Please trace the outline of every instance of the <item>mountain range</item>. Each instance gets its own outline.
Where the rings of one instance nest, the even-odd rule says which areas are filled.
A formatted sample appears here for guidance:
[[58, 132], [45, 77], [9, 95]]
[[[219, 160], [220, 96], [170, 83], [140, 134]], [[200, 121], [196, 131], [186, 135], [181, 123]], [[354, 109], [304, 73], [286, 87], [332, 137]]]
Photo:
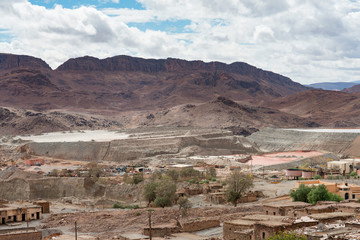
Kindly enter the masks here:
[[[359, 98], [357, 94], [342, 92], [341, 98], [332, 91], [315, 91], [279, 74], [263, 70], [242, 62], [227, 64], [219, 62], [188, 61], [174, 58], [162, 59], [145, 59], [126, 56], [118, 56], [102, 59], [87, 56], [78, 58], [70, 59], [53, 71], [45, 61], [34, 57], [8, 54], [0, 54], [0, 104], [5, 109], [12, 109], [18, 113], [18, 117], [29, 117], [24, 115], [22, 109], [41, 113], [43, 118], [48, 116], [51, 122], [53, 111], [65, 114], [90, 115], [113, 122], [112, 126], [130, 127], [164, 125], [231, 128], [236, 129], [254, 129], [267, 126], [290, 127], [349, 126], [358, 126], [357, 117], [348, 112], [356, 106]], [[332, 115], [336, 108], [343, 109], [336, 117]], [[333, 108], [325, 107], [329, 104], [329, 100], [336, 101]], [[67, 122], [56, 126], [72, 127]], [[7, 119], [7, 124], [14, 124], [11, 120]], [[343, 107], [343, 104], [349, 105], [353, 107]], [[85, 124], [84, 128], [92, 128]], [[26, 129], [25, 119], [23, 125]], [[0, 120], [5, 121], [0, 115]]]

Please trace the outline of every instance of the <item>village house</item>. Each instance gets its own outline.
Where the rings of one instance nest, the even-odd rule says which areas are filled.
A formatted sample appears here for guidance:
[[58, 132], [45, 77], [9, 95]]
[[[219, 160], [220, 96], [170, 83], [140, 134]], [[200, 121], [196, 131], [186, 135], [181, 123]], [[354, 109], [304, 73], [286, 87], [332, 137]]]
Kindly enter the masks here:
[[249, 215], [236, 220], [224, 222], [223, 227], [223, 236], [224, 240], [249, 240], [266, 239], [274, 234], [279, 231], [286, 231], [304, 227], [312, 226], [316, 225], [319, 221], [312, 219], [297, 219], [294, 221], [284, 216], [274, 215]]
[[263, 206], [263, 210], [266, 215], [283, 216], [285, 216], [298, 217], [297, 212], [298, 210], [302, 211], [307, 207], [311, 206], [311, 204], [303, 202], [288, 202], [284, 203], [278, 203], [264, 204]]
[[21, 205], [15, 204], [5, 204], [7, 205], [3, 205], [0, 209], [0, 224], [5, 224], [11, 222], [17, 222], [26, 221], [37, 220], [42, 218], [41, 206], [30, 204], [26, 204]]

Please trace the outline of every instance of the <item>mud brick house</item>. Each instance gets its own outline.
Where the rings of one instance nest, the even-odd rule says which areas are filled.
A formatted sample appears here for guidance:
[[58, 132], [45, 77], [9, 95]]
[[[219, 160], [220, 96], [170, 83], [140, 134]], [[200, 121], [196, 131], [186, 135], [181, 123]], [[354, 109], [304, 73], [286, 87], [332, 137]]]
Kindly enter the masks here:
[[287, 231], [305, 227], [317, 225], [318, 221], [309, 218], [292, 220], [284, 216], [264, 215], [250, 215], [234, 221], [224, 222], [223, 227], [223, 236], [224, 240], [251, 240], [266, 239], [274, 234], [279, 231]]
[[297, 211], [301, 211], [305, 209], [307, 207], [311, 206], [311, 204], [302, 202], [288, 202], [284, 203], [280, 203], [264, 204], [263, 206], [263, 210], [266, 215], [282, 216], [286, 216], [297, 217]]
[[349, 203], [344, 203], [338, 204], [338, 210], [341, 212], [351, 213], [358, 214], [360, 213], [360, 203], [356, 202], [347, 202]]
[[42, 218], [41, 207], [41, 206], [34, 205], [30, 204], [26, 205], [11, 204], [7, 204], [0, 208], [0, 224], [5, 224], [11, 222], [15, 222], [28, 221], [40, 219]]
[[315, 214], [311, 215], [311, 218], [321, 223], [328, 223], [333, 222], [339, 220], [343, 221], [348, 220], [354, 217], [355, 216], [353, 213], [339, 212], [330, 212], [332, 213], [327, 213]]
[[43, 214], [46, 213], [50, 213], [50, 203], [48, 201], [42, 200], [37, 201], [33, 202], [34, 205], [38, 205], [42, 207], [41, 208]]

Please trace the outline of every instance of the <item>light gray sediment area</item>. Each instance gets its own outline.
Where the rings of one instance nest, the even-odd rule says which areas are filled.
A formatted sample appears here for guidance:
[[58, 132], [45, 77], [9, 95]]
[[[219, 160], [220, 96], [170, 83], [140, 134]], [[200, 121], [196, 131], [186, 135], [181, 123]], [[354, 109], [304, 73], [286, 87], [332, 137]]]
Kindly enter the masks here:
[[309, 132], [292, 130], [286, 129], [270, 128], [266, 128], [258, 132], [254, 133], [246, 138], [251, 141], [255, 142], [261, 151], [266, 152], [286, 151], [301, 150], [312, 150], [332, 152], [336, 154], [344, 154], [354, 141], [360, 134], [355, 132]]

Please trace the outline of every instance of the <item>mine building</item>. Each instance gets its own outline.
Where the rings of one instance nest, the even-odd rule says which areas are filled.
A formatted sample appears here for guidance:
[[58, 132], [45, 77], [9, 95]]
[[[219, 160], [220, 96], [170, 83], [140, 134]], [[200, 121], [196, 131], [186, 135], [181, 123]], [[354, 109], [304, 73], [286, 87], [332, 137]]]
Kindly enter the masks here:
[[41, 206], [30, 204], [5, 204], [7, 205], [2, 205], [0, 208], [0, 224], [6, 224], [12, 222], [18, 222], [35, 220], [42, 219], [42, 211]]
[[26, 159], [26, 165], [33, 166], [40, 166], [44, 164], [44, 160], [41, 158], [37, 158], [39, 159]]

